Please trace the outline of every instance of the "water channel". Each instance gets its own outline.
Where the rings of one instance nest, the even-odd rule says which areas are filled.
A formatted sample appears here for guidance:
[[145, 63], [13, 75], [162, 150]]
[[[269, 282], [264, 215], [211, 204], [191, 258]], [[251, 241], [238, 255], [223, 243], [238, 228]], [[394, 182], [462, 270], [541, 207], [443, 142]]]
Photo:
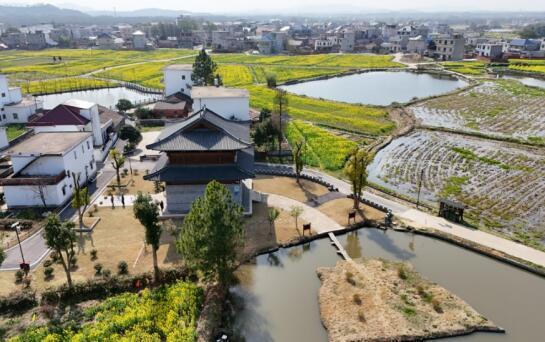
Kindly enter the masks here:
[[161, 98], [161, 95], [144, 93], [123, 87], [119, 87], [115, 88], [109, 88], [81, 91], [67, 92], [56, 94], [51, 94], [37, 97], [45, 102], [43, 105], [45, 109], [51, 109], [64, 102], [71, 99], [77, 99], [92, 102], [113, 109], [120, 99], [126, 99], [130, 101], [134, 104], [145, 102], [154, 99]]
[[[422, 275], [446, 288], [462, 298], [482, 314], [507, 330], [506, 334], [479, 333], [468, 336], [444, 339], [446, 341], [468, 341], [499, 342], [542, 341], [545, 334], [545, 279], [495, 260], [433, 238], [393, 231], [384, 232], [376, 229], [363, 229], [358, 231], [339, 236], [341, 242], [353, 258], [363, 257], [379, 257], [397, 261], [402, 260], [411, 262]], [[240, 306], [234, 325], [247, 341], [327, 341], [327, 333], [320, 320], [317, 296], [320, 282], [316, 274], [316, 268], [322, 266], [332, 266], [340, 259], [327, 238], [302, 246], [279, 250], [274, 253], [257, 257], [254, 264], [245, 265], [237, 274], [240, 284], [232, 289], [232, 293], [239, 299]]]
[[438, 75], [427, 73], [419, 73], [404, 71], [377, 71], [305, 82], [289, 85], [281, 86], [281, 88], [293, 93], [306, 96], [350, 103], [357, 103], [382, 106], [386, 106], [395, 102], [404, 103], [416, 98], [428, 97], [449, 92], [467, 85], [466, 81], [446, 75]]

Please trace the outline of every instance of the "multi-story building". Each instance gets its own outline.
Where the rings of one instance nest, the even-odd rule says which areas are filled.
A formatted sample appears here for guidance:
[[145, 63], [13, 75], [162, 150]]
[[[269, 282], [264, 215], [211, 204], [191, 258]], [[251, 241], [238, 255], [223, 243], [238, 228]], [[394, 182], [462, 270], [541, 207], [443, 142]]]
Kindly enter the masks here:
[[96, 165], [93, 153], [93, 139], [91, 134], [87, 132], [73, 132], [53, 133], [39, 133], [7, 149], [6, 153], [11, 159], [13, 173], [4, 178], [0, 178], [0, 184], [3, 188], [8, 209], [43, 206], [48, 207], [59, 207], [71, 199], [74, 189], [74, 180], [79, 179], [79, 185], [84, 185], [96, 175]]
[[489, 43], [480, 43], [482, 44], [477, 44], [475, 51], [479, 57], [485, 57], [493, 59], [499, 58], [502, 56], [503, 52], [503, 45], [501, 44]]
[[9, 87], [7, 77], [0, 74], [0, 125], [4, 126], [5, 125], [15, 123], [26, 123], [35, 114], [43, 108], [43, 102], [32, 96], [23, 96], [20, 87]]
[[133, 48], [139, 50], [143, 50], [147, 48], [147, 40], [145, 35], [146, 34], [141, 31], [136, 31], [132, 33], [132, 38]]
[[29, 32], [26, 36], [27, 44], [27, 48], [33, 50], [39, 50], [44, 49], [47, 47], [46, 34], [42, 31], [36, 30], [38, 31], [33, 32]]
[[436, 57], [441, 60], [448, 61], [462, 60], [464, 58], [465, 48], [465, 42], [464, 38], [462, 34], [457, 33], [450, 35], [440, 35], [436, 38], [435, 42], [436, 46]]

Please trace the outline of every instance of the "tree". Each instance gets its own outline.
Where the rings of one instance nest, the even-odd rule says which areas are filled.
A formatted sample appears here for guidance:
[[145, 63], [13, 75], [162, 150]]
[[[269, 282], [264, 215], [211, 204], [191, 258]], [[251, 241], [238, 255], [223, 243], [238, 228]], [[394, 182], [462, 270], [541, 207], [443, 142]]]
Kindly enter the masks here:
[[154, 118], [154, 114], [153, 111], [147, 108], [141, 107], [140, 107], [136, 109], [134, 115], [139, 119], [150, 119]]
[[207, 280], [216, 280], [223, 284], [228, 280], [235, 268], [237, 252], [244, 242], [244, 229], [242, 223], [242, 208], [233, 201], [230, 191], [223, 185], [216, 181], [212, 181], [206, 187], [204, 196], [195, 200], [189, 213], [185, 218], [177, 240], [177, 249], [189, 267], [202, 273]]
[[207, 51], [203, 48], [199, 53], [194, 62], [193, 67], [193, 72], [191, 78], [195, 86], [200, 86], [213, 85], [214, 81], [214, 77], [217, 66], [206, 52]]
[[277, 132], [278, 138], [277, 136], [278, 142], [278, 148], [279, 158], [281, 155], [281, 146], [283, 138], [283, 126], [282, 115], [287, 114], [288, 106], [288, 98], [287, 91], [283, 90], [284, 89], [277, 88], [273, 101], [274, 105], [274, 112], [278, 117], [275, 121]]
[[354, 202], [353, 209], [359, 209], [359, 198], [361, 197], [363, 189], [367, 183], [367, 178], [368, 174], [367, 169], [368, 165], [373, 161], [374, 154], [363, 149], [358, 149], [358, 148], [352, 151], [347, 162], [345, 166], [344, 171], [350, 180], [352, 187]]
[[72, 172], [72, 178], [74, 186], [74, 191], [72, 201], [72, 207], [76, 209], [78, 214], [80, 232], [82, 232], [83, 226], [84, 228], [83, 221], [83, 216], [89, 205], [91, 200], [88, 192], [88, 188], [86, 186], [82, 187], [80, 184], [80, 173], [76, 173]]
[[298, 219], [303, 212], [303, 208], [299, 206], [291, 206], [290, 209], [290, 215], [295, 219], [295, 223], [296, 231], [298, 228]]
[[270, 224], [270, 234], [272, 234], [272, 230], [275, 222], [278, 218], [280, 214], [280, 211], [275, 207], [273, 207], [268, 209], [268, 220]]
[[5, 259], [5, 253], [2, 247], [0, 247], [0, 267]]
[[295, 166], [296, 176], [297, 183], [299, 183], [300, 177], [300, 175], [304, 167], [304, 160], [305, 140], [301, 139], [296, 141], [293, 144], [292, 153], [294, 161]]
[[38, 197], [42, 203], [43, 208], [45, 209], [47, 208], [46, 195], [46, 186], [42, 184], [38, 184], [32, 187], [32, 191], [37, 199]]
[[278, 134], [276, 128], [272, 123], [271, 119], [265, 119], [265, 120], [257, 124], [252, 134], [253, 139], [256, 146], [258, 147], [270, 145], [274, 146], [274, 142]]
[[116, 172], [116, 176], [118, 191], [119, 191], [121, 187], [120, 170], [123, 167], [125, 160], [124, 156], [117, 150], [113, 148], [110, 152], [110, 157], [112, 160], [111, 164], [114, 168]]
[[142, 139], [142, 135], [140, 131], [134, 127], [130, 125], [124, 125], [120, 130], [119, 138], [123, 140], [127, 140], [130, 144], [135, 145], [139, 143]]
[[277, 84], [277, 79], [275, 74], [268, 74], [266, 75], [266, 79], [267, 87], [270, 88], [276, 88]]
[[116, 105], [116, 107], [119, 111], [124, 112], [133, 108], [133, 106], [132, 102], [126, 99], [119, 99]]
[[44, 237], [47, 246], [56, 252], [66, 274], [68, 286], [72, 289], [71, 268], [70, 263], [75, 239], [74, 230], [73, 232], [74, 224], [72, 221], [68, 221], [62, 222], [57, 214], [52, 213], [48, 217], [44, 229]]
[[157, 258], [157, 251], [159, 248], [162, 230], [159, 221], [159, 212], [157, 204], [154, 202], [149, 194], [145, 195], [139, 192], [135, 201], [133, 204], [133, 211], [135, 216], [145, 228], [146, 243], [152, 246], [152, 251], [155, 283], [159, 280], [159, 270]]

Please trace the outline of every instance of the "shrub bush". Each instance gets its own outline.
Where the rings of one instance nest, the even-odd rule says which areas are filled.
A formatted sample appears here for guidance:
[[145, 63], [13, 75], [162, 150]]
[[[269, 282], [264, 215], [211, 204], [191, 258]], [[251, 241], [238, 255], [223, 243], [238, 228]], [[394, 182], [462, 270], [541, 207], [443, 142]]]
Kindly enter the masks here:
[[399, 278], [404, 280], [407, 279], [408, 276], [404, 266], [402, 265], [401, 264], [398, 268], [398, 274]]
[[97, 255], [98, 251], [96, 249], [92, 249], [90, 252], [91, 260], [94, 261], [97, 259]]
[[358, 311], [358, 317], [359, 321], [363, 323], [364, 322], [366, 321], [365, 315], [363, 310], [361, 309], [359, 310]]
[[24, 276], [24, 272], [21, 270], [17, 270], [15, 274], [15, 282], [18, 284], [22, 282]]
[[111, 276], [111, 270], [107, 269], [104, 269], [102, 272], [102, 274], [105, 279], [109, 279]]
[[356, 282], [354, 278], [354, 274], [350, 272], [346, 272], [345, 275], [346, 281], [352, 285], [356, 286]]
[[128, 264], [124, 261], [120, 261], [118, 265], [118, 274], [120, 275], [124, 275], [128, 274]]
[[49, 259], [47, 259], [46, 261], [45, 259], [43, 266], [46, 268], [51, 267], [53, 264], [53, 260]]
[[96, 272], [95, 271], [95, 275], [100, 275], [102, 272], [103, 267], [101, 263], [98, 263], [94, 265], [94, 268]]
[[44, 276], [45, 280], [49, 280], [53, 277], [54, 269], [51, 267], [45, 267], [43, 271], [44, 272]]
[[0, 312], [3, 313], [23, 312], [37, 305], [36, 295], [34, 291], [24, 290], [26, 291], [21, 291], [15, 292], [9, 295], [4, 297], [0, 297]]
[[439, 301], [440, 300], [438, 300], [434, 298], [431, 302], [434, 309], [437, 313], [443, 313], [443, 310]]
[[361, 305], [362, 303], [362, 302], [361, 298], [359, 294], [354, 294], [353, 297], [353, 302], [358, 305]]

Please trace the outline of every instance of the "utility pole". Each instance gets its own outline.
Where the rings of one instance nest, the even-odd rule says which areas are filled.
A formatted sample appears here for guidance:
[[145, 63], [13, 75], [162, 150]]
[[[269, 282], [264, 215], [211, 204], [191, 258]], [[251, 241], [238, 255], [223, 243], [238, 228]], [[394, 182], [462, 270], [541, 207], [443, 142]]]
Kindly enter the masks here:
[[419, 208], [420, 200], [421, 189], [422, 185], [422, 181], [424, 173], [424, 169], [422, 169], [420, 174], [418, 190], [417, 200], [417, 204], [416, 205], [417, 209]]
[[21, 256], [22, 260], [22, 264], [21, 262], [20, 267], [25, 273], [25, 275], [28, 274], [29, 269], [29, 265], [27, 264], [25, 260], [21, 243], [19, 234], [20, 228], [20, 222], [15, 222], [11, 227], [15, 230], [17, 238]]

